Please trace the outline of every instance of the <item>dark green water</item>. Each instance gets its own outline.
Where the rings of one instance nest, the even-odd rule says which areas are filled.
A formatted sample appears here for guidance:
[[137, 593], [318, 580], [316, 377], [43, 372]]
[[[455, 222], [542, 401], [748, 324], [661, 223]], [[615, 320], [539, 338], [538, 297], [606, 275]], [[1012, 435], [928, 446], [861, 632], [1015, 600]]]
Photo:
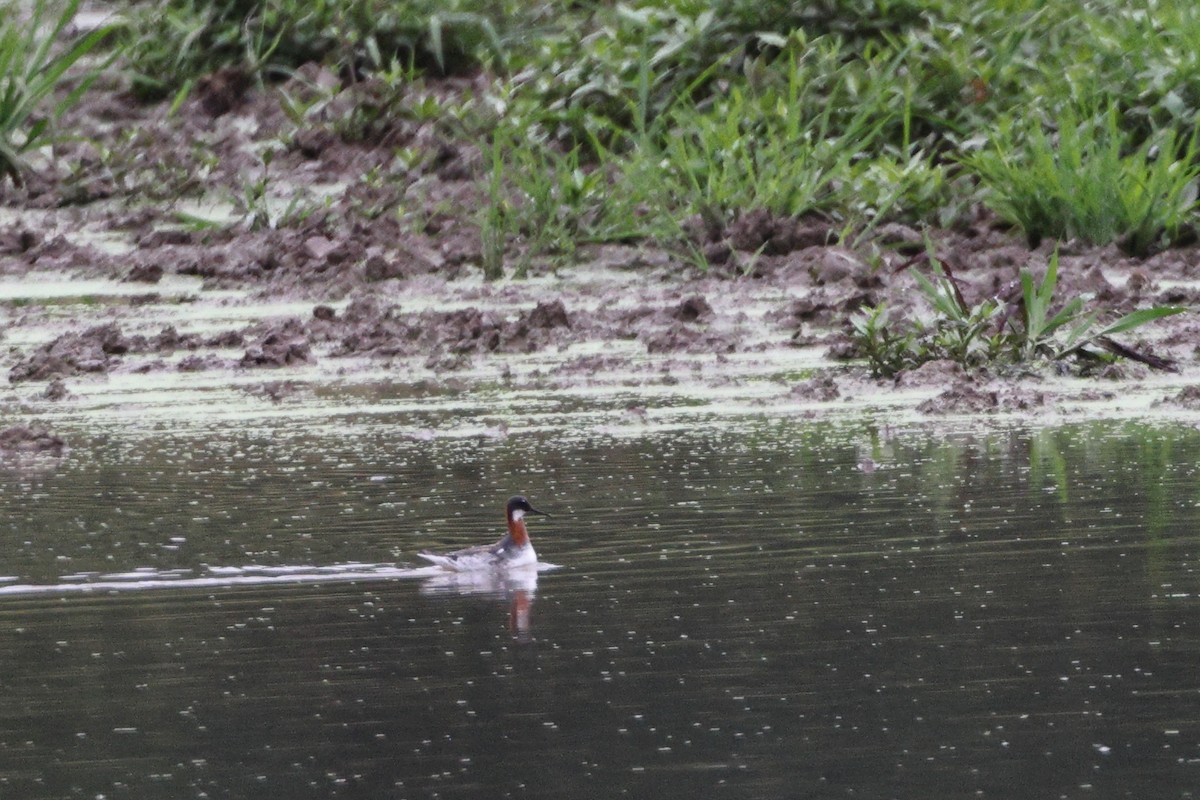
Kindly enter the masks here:
[[[335, 435], [312, 435], [301, 424], [243, 435], [221, 432], [73, 437], [75, 448], [60, 462], [7, 466], [0, 474], [3, 561], [0, 608], [0, 794], [3, 798], [614, 797], [1193, 797], [1200, 786], [1200, 433], [1190, 428], [1114, 424], [968, 435], [775, 422], [705, 427], [628, 439], [545, 433], [494, 439], [413, 441], [373, 421]], [[530, 524], [540, 556], [563, 568], [501, 586], [437, 586], [386, 567], [374, 578], [319, 580], [318, 568], [349, 564], [413, 566], [420, 547], [455, 547], [496, 538], [502, 502], [519, 489], [555, 517]], [[301, 567], [307, 582], [258, 582], [251, 568]], [[137, 570], [127, 590], [71, 591], [71, 586]], [[243, 583], [222, 584], [235, 567]]]

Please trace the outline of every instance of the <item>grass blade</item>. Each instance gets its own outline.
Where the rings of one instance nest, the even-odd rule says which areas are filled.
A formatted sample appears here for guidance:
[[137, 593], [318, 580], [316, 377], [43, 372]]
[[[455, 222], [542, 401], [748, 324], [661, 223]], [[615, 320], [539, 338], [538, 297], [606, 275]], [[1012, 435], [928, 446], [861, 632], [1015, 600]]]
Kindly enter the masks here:
[[1161, 306], [1152, 308], [1135, 311], [1125, 315], [1097, 333], [1096, 336], [1107, 336], [1130, 330], [1152, 321], [1188, 311], [1187, 307], [1171, 306]]

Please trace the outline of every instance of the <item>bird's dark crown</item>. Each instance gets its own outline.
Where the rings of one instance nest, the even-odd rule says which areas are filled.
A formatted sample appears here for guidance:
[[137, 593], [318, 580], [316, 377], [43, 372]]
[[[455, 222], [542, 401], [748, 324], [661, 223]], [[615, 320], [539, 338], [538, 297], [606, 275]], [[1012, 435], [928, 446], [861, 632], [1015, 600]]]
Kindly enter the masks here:
[[523, 495], [515, 495], [508, 500], [506, 509], [508, 517], [511, 518], [516, 510], [528, 514], [548, 516], [549, 515], [535, 509]]

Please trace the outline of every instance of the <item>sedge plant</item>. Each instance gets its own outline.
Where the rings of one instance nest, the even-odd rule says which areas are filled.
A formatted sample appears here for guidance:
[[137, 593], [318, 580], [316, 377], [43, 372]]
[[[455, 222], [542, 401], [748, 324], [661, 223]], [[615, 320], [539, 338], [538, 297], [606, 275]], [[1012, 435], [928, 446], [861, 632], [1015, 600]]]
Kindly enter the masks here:
[[1058, 272], [1058, 255], [1055, 251], [1041, 281], [1036, 281], [1026, 269], [1020, 275], [1024, 327], [1015, 333], [1012, 350], [1023, 360], [1030, 360], [1040, 356], [1058, 360], [1083, 352], [1087, 347], [1104, 341], [1107, 337], [1131, 330], [1145, 324], [1167, 316], [1183, 313], [1187, 309], [1177, 306], [1159, 306], [1131, 312], [1106, 325], [1099, 324], [1101, 312], [1097, 309], [1086, 309], [1083, 298], [1075, 296], [1056, 310], [1054, 306]]
[[0, 180], [7, 177], [19, 185], [30, 167], [24, 155], [54, 141], [53, 124], [68, 110], [75, 105], [107, 66], [119, 53], [115, 50], [99, 63], [88, 66], [70, 90], [56, 100], [51, 95], [64, 84], [70, 70], [91, 53], [109, 36], [114, 26], [101, 26], [60, 47], [57, 41], [79, 10], [80, 0], [69, 0], [59, 8], [46, 0], [35, 0], [27, 18], [23, 19], [14, 2], [0, 6]]
[[862, 310], [851, 321], [851, 336], [875, 377], [889, 377], [932, 360], [949, 359], [967, 369], [1063, 361], [1070, 358], [1136, 357], [1155, 366], [1166, 367], [1168, 362], [1139, 354], [1112, 341], [1110, 337], [1187, 310], [1178, 306], [1159, 306], [1137, 310], [1102, 324], [1103, 309], [1087, 307], [1084, 299], [1076, 296], [1062, 303], [1057, 297], [1059, 261], [1057, 251], [1049, 260], [1046, 271], [1039, 280], [1028, 270], [1020, 271], [1020, 294], [1015, 309], [1000, 297], [989, 297], [972, 306], [965, 300], [952, 273], [930, 254], [931, 279], [914, 270], [916, 286], [933, 313], [930, 319], [899, 318], [882, 305]]
[[1160, 130], [1140, 144], [1122, 127], [1118, 107], [1111, 105], [1103, 111], [1066, 109], [1056, 120], [1051, 133], [1036, 121], [1018, 123], [1008, 120], [999, 125], [990, 148], [964, 157], [962, 162], [979, 176], [987, 190], [986, 201], [1000, 216], [1019, 226], [1032, 243], [1044, 238], [1063, 239], [1077, 237], [1094, 245], [1116, 242], [1131, 255], [1144, 256], [1156, 248], [1174, 243], [1194, 215], [1200, 167], [1197, 134], [1184, 138], [1172, 128]]

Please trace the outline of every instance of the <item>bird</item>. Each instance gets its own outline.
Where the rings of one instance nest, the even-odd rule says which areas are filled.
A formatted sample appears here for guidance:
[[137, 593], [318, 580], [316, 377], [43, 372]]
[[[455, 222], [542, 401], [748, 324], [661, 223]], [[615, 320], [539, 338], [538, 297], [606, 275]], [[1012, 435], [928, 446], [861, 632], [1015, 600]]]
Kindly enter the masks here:
[[530, 541], [524, 517], [528, 514], [546, 516], [550, 515], [534, 508], [522, 494], [509, 498], [506, 506], [507, 534], [493, 545], [481, 545], [441, 554], [425, 551], [420, 551], [419, 556], [447, 570], [454, 572], [506, 569], [537, 565], [537, 555]]

